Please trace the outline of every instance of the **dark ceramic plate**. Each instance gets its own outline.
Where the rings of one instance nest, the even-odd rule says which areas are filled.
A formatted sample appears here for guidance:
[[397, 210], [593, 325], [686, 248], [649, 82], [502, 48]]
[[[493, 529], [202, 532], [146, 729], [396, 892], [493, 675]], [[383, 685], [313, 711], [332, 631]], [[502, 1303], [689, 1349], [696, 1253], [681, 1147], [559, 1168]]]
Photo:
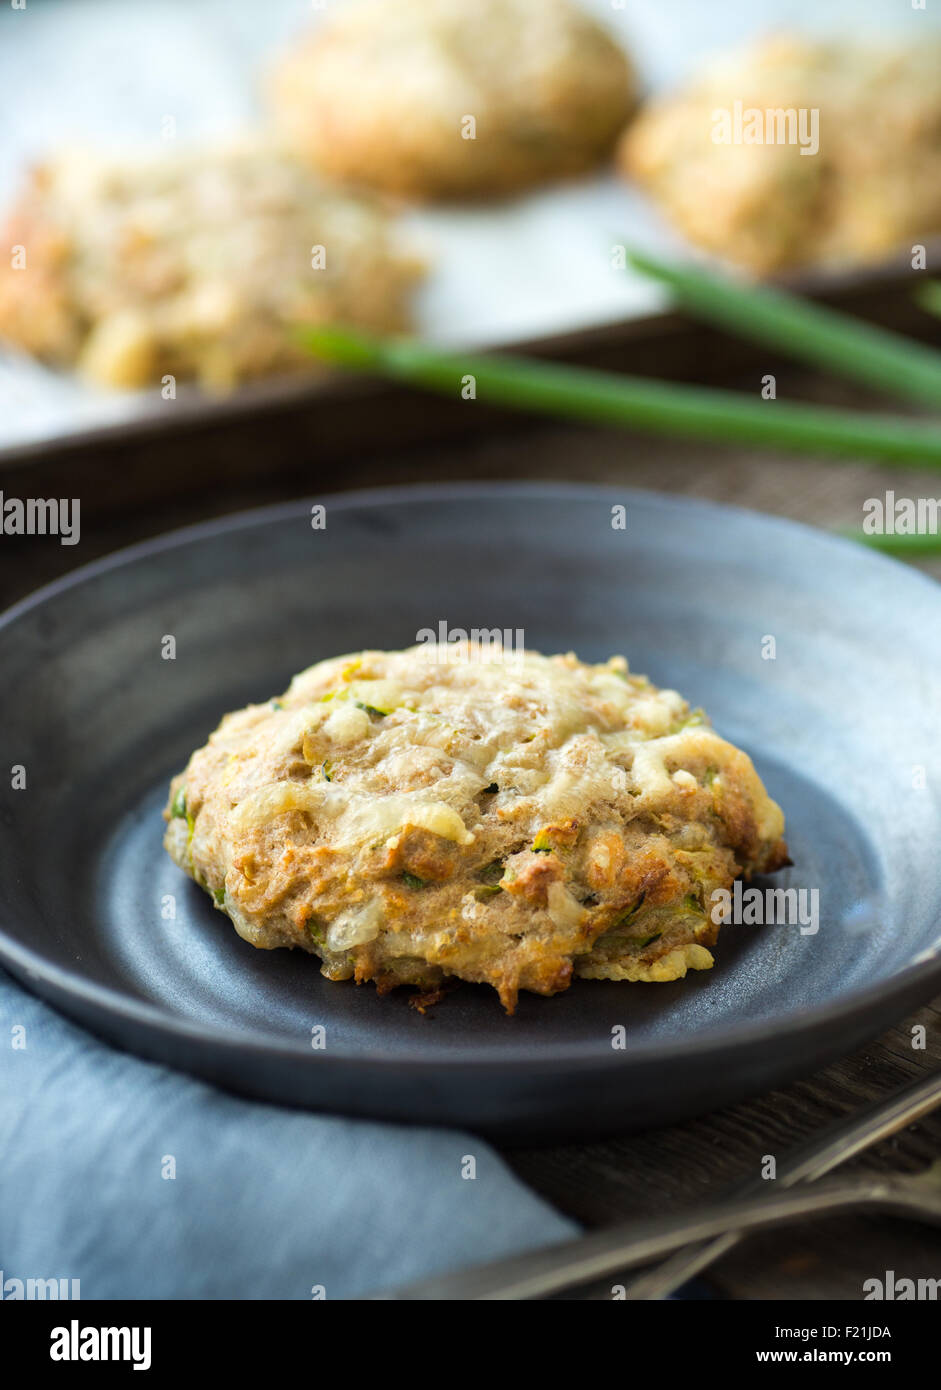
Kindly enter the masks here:
[[[461, 485], [327, 498], [327, 529], [311, 529], [309, 505], [300, 503], [191, 529], [95, 564], [31, 598], [0, 621], [2, 961], [32, 988], [111, 1041], [257, 1097], [390, 1119], [467, 1125], [514, 1140], [570, 1137], [672, 1121], [783, 1081], [852, 1049], [941, 988], [941, 816], [938, 757], [941, 698], [941, 589], [921, 576], [861, 548], [782, 521], [686, 500], [584, 487]], [[664, 986], [580, 982], [555, 999], [523, 996], [516, 1017], [506, 1018], [489, 988], [462, 986], [424, 1018], [408, 1007], [405, 991], [380, 999], [372, 988], [326, 982], [308, 956], [252, 950], [169, 861], [160, 847], [166, 783], [227, 710], [277, 694], [295, 671], [320, 658], [368, 646], [402, 647], [442, 620], [451, 628], [523, 628], [529, 647], [599, 659], [624, 651], [634, 669], [706, 706], [720, 732], [746, 747], [785, 813], [794, 866], [775, 882], [819, 892], [819, 932], [803, 935], [797, 926], [727, 927], [719, 941], [715, 970]], [[11, 790], [8, 767], [25, 765], [27, 788]], [[614, 505], [626, 504], [626, 530], [611, 527]], [[164, 636], [176, 637], [176, 660], [161, 659]], [[325, 1027], [326, 1048], [311, 1047], [314, 1026]]]

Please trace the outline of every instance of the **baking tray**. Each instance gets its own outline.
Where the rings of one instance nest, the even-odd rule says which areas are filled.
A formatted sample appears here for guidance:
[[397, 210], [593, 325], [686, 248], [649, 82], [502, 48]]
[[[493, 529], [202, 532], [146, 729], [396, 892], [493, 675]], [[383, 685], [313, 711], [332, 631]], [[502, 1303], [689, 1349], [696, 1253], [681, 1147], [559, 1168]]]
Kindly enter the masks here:
[[[418, 331], [441, 344], [525, 350], [680, 379], [728, 371], [745, 358], [666, 311], [663, 291], [638, 276], [611, 269], [610, 247], [620, 240], [647, 247], [663, 257], [688, 255], [641, 195], [603, 170], [598, 176], [559, 185], [499, 204], [409, 211], [403, 217], [403, 235], [434, 267], [417, 302]], [[5, 138], [0, 153], [0, 205], [13, 198], [28, 166], [63, 143], [152, 154], [165, 146], [166, 116], [172, 116], [175, 141], [200, 143], [257, 127], [264, 114], [258, 91], [275, 56], [330, 6], [268, 0], [262, 17], [252, 0], [205, 0], [197, 7], [175, 0], [32, 0], [26, 11], [0, 10], [0, 89], [5, 95]], [[344, 447], [367, 447], [401, 428], [402, 443], [442, 428], [475, 428], [466, 409], [462, 420], [443, 403], [409, 410], [389, 404], [400, 393], [327, 373], [251, 383], [220, 399], [184, 385], [171, 403], [157, 393], [92, 392], [72, 378], [6, 352], [0, 356], [0, 463], [5, 469], [55, 454], [87, 452], [159, 437], [177, 439], [200, 430], [237, 429], [255, 420], [305, 419], [316, 441], [342, 439]], [[833, 0], [824, 14], [808, 0], [702, 5], [690, 0], [674, 0], [666, 10], [654, 0], [633, 0], [628, 8], [606, 0], [583, 0], [629, 48], [648, 90], [669, 86], [714, 52], [776, 27], [910, 33], [912, 25], [938, 25], [934, 16], [901, 12], [888, 0]], [[880, 320], [893, 317], [892, 295], [905, 298], [908, 258], [902, 255], [875, 271], [797, 280], [795, 285]]]

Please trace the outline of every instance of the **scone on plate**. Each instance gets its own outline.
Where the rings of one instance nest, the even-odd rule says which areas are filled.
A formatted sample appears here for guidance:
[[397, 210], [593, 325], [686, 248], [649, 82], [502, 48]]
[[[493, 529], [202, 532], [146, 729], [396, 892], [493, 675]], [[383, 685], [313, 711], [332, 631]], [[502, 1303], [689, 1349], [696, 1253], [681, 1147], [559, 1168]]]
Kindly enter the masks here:
[[[941, 232], [941, 43], [934, 39], [906, 48], [778, 36], [716, 61], [682, 90], [651, 102], [628, 129], [618, 151], [622, 169], [651, 193], [668, 219], [692, 242], [760, 274], [797, 266], [871, 262]], [[797, 120], [804, 111], [803, 153]]]
[[323, 661], [298, 675], [281, 698], [228, 715], [170, 787], [165, 845], [175, 862], [209, 893], [243, 938], [259, 948], [296, 947], [319, 957], [328, 979], [374, 981], [382, 992], [405, 983], [432, 992], [454, 979], [491, 984], [510, 1013], [521, 989], [548, 995], [567, 989], [575, 975], [614, 980], [669, 981], [711, 966], [717, 931], [712, 894], [742, 877], [786, 864], [782, 810], [769, 798], [748, 756], [717, 735], [680, 695], [630, 673], [623, 658], [588, 666], [571, 655], [553, 657], [461, 644], [363, 653]]
[[410, 292], [420, 271], [416, 261], [398, 248], [387, 215], [372, 202], [324, 186], [292, 157], [266, 144], [254, 142], [164, 156], [116, 161], [73, 152], [38, 167], [6, 222], [5, 243], [22, 249], [19, 265], [4, 256], [0, 271], [0, 337], [51, 364], [70, 367], [107, 386], [140, 387], [171, 376], [222, 389], [242, 379], [312, 365], [293, 337], [296, 325], [334, 321], [383, 330], [402, 329], [408, 325]]
[[590, 169], [609, 154], [634, 101], [634, 83], [628, 60], [616, 42], [588, 15], [569, 0], [399, 0], [356, 0], [328, 17], [309, 39], [292, 48], [273, 73], [269, 90], [276, 119], [285, 138], [320, 171], [336, 178], [420, 199], [476, 197], [502, 194]]

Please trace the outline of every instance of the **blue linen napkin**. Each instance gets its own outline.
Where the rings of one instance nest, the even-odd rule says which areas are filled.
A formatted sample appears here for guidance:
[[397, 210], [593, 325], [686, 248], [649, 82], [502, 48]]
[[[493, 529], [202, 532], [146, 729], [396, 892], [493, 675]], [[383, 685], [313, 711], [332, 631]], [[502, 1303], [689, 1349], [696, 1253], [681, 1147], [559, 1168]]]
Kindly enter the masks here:
[[0, 971], [0, 1274], [8, 1297], [17, 1295], [16, 1279], [79, 1279], [81, 1298], [335, 1299], [355, 1296], [570, 1237], [578, 1230], [520, 1183], [486, 1142], [462, 1132], [404, 1127], [311, 1114], [236, 1098], [193, 1079], [110, 1048], [52, 1010]]

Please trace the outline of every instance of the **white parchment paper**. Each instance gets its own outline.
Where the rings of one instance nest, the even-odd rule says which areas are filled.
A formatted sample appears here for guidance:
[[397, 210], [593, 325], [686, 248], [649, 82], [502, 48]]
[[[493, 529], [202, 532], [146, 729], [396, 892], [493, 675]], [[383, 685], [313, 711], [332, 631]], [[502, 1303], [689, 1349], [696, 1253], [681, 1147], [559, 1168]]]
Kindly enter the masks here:
[[[88, 144], [97, 149], [158, 151], [166, 147], [166, 117], [172, 117], [178, 142], [201, 142], [255, 128], [264, 117], [259, 80], [275, 54], [342, 0], [29, 0], [22, 10], [0, 0], [0, 206], [11, 201], [30, 163], [62, 145]], [[501, 345], [611, 322], [650, 311], [661, 303], [660, 292], [638, 277], [610, 268], [614, 242], [653, 243], [661, 253], [683, 254], [683, 247], [665, 230], [643, 198], [607, 173], [493, 206], [409, 212], [403, 229], [431, 262], [432, 272], [418, 300], [419, 327], [442, 344]], [[671, 85], [712, 52], [746, 40], [753, 34], [793, 26], [851, 37], [891, 31], [911, 38], [940, 24], [941, 5], [914, 11], [909, 0], [590, 0], [583, 0], [629, 48], [649, 90]], [[12, 353], [0, 355], [0, 451], [133, 419], [154, 409], [153, 393], [103, 393]]]

